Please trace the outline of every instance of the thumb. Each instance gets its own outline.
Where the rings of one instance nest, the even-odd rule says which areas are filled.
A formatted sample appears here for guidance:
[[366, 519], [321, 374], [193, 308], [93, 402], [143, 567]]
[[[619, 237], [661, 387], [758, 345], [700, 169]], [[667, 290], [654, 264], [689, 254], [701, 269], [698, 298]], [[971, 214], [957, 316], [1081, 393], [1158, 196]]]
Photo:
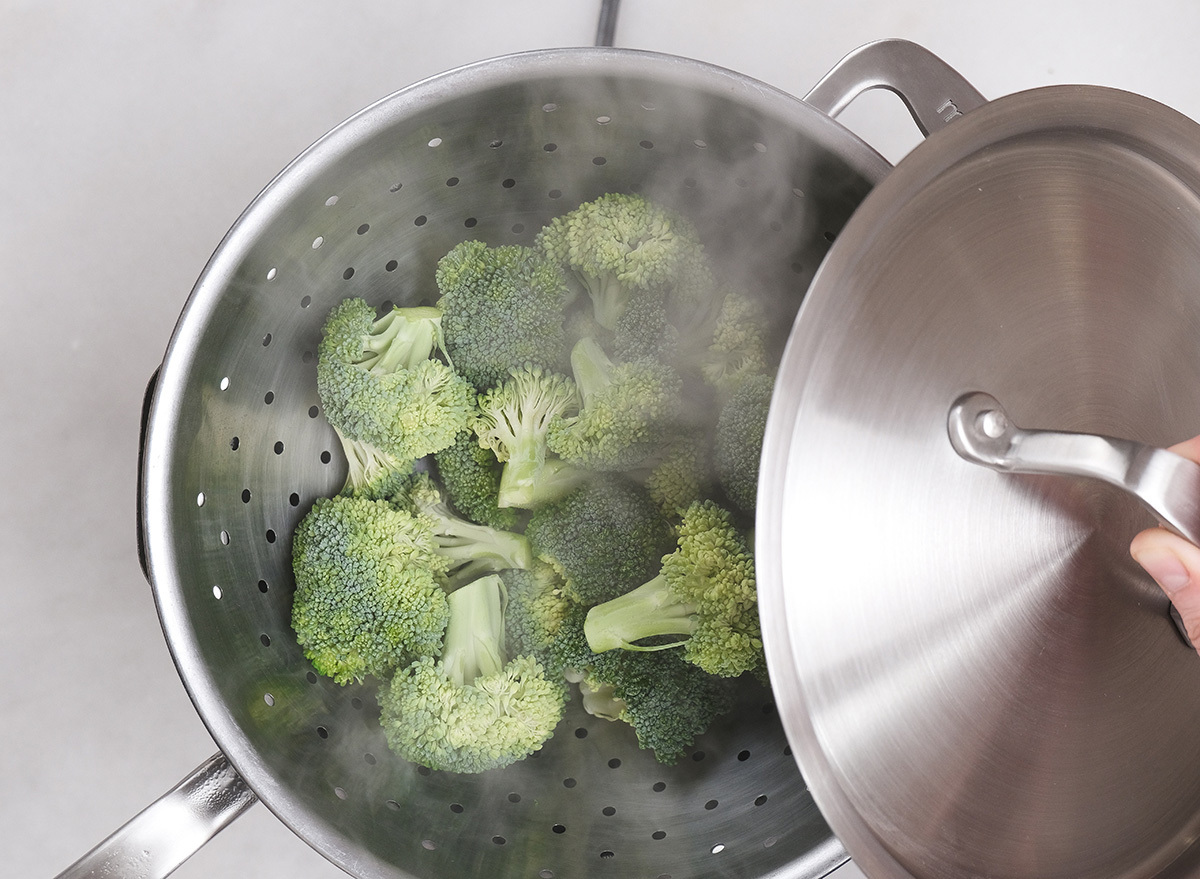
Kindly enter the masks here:
[[1160, 527], [1139, 533], [1131, 543], [1131, 554], [1163, 590], [1177, 610], [1192, 644], [1200, 651], [1200, 548]]
[[[1131, 542], [1130, 553], [1155, 581], [1169, 598], [1179, 614], [1189, 638], [1200, 653], [1200, 547], [1162, 528], [1155, 528], [1141, 532]], [[1200, 464], [1200, 436], [1171, 447], [1170, 450]]]

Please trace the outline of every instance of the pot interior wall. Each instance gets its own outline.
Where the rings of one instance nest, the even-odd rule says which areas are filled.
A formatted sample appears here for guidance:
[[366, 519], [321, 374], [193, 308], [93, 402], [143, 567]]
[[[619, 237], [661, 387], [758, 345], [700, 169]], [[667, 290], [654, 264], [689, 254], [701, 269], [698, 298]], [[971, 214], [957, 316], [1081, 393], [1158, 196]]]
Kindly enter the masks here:
[[638, 53], [577, 50], [485, 63], [420, 84], [381, 102], [332, 132], [283, 172], [238, 221], [199, 280], [167, 352], [150, 414], [142, 488], [147, 559], [166, 634], [190, 694], [221, 747], [272, 810], [332, 860], [362, 876], [622, 876], [819, 875], [846, 859], [815, 807], [790, 754], [769, 690], [747, 685], [738, 708], [700, 739], [678, 766], [663, 766], [638, 748], [629, 728], [587, 716], [574, 699], [557, 734], [538, 755], [508, 769], [470, 777], [430, 771], [393, 757], [381, 737], [373, 685], [338, 686], [314, 673], [290, 632], [290, 533], [316, 497], [337, 492], [346, 475], [337, 440], [322, 415], [315, 387], [315, 352], [325, 315], [344, 296], [404, 305], [434, 302], [433, 266], [445, 251], [466, 238], [527, 245], [547, 219], [605, 191], [638, 191], [680, 209], [696, 222], [722, 275], [776, 303], [781, 346], [809, 281], [833, 238], [880, 174], [851, 136], [801, 102], [733, 74], [691, 62]]

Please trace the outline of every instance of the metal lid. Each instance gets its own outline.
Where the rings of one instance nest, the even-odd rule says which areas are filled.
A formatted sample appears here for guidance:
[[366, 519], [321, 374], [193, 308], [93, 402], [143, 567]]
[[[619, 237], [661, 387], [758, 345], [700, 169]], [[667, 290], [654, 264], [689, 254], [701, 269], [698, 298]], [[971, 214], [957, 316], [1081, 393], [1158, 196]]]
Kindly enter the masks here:
[[758, 553], [764, 633], [776, 694], [796, 758], [826, 819], [868, 877], [1138, 877], [1200, 874], [1200, 660], [1175, 633], [1164, 596], [1128, 557], [1129, 539], [1154, 521], [1139, 503], [1117, 489], [1084, 479], [993, 472], [959, 458], [947, 437], [947, 411], [965, 391], [994, 393], [1020, 425], [1108, 434], [1163, 446], [1200, 432], [1200, 125], [1145, 98], [1093, 86], [1038, 89], [993, 101], [929, 138], [871, 193], [840, 235], [808, 294], [783, 361], [764, 446]]

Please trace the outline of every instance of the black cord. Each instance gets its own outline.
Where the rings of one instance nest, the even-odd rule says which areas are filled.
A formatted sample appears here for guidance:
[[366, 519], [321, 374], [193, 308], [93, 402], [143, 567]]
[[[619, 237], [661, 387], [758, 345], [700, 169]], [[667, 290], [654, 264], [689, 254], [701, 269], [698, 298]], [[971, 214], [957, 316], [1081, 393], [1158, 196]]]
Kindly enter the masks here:
[[595, 41], [595, 45], [599, 47], [610, 47], [614, 45], [614, 37], [620, 0], [601, 0], [601, 7]]

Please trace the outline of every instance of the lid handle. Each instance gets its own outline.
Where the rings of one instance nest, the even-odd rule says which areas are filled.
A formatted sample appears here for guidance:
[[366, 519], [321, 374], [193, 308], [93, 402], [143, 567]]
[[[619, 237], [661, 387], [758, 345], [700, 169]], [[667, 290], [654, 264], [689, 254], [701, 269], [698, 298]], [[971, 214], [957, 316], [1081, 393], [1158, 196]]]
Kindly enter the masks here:
[[1125, 439], [1076, 432], [1022, 429], [1013, 423], [997, 399], [985, 393], [974, 392], [960, 397], [951, 407], [948, 420], [949, 440], [959, 455], [970, 462], [999, 471], [1007, 472], [1081, 476], [1099, 479], [1123, 489], [1142, 501], [1170, 529], [1191, 542], [1200, 544], [1200, 465], [1168, 450]]
[[[1126, 439], [1075, 432], [1025, 429], [1015, 426], [997, 399], [984, 392], [971, 392], [956, 399], [948, 414], [948, 430], [952, 447], [967, 461], [1002, 472], [1079, 476], [1099, 479], [1122, 489], [1142, 501], [1160, 520], [1163, 526], [1195, 544], [1200, 544], [1200, 465], [1170, 451]], [[1179, 611], [1172, 604], [1169, 614], [1181, 638], [1189, 647], [1193, 646]]]

